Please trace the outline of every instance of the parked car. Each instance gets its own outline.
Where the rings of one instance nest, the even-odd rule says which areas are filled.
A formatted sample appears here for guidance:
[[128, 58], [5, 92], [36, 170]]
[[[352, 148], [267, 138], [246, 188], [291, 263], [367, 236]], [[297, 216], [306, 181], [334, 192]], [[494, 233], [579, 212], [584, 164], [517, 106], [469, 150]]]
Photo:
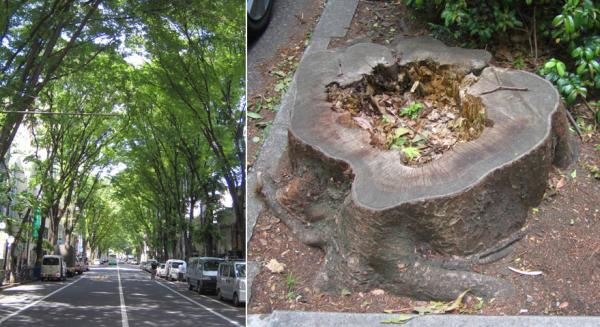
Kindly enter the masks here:
[[136, 259], [132, 259], [130, 262], [131, 265], [138, 265], [138, 263]]
[[83, 263], [79, 257], [75, 257], [73, 261], [73, 266], [68, 266], [67, 271], [67, 275], [70, 277], [75, 275], [76, 274], [80, 275], [81, 274], [83, 273], [84, 269]]
[[186, 280], [189, 290], [195, 290], [200, 294], [205, 291], [216, 292], [216, 288], [217, 276], [219, 265], [223, 260], [223, 259], [211, 257], [193, 257], [189, 259], [189, 263], [187, 267]]
[[166, 279], [175, 281], [173, 280], [183, 281], [186, 271], [186, 267], [187, 265], [185, 261], [177, 259], [169, 259], [171, 260], [167, 260], [166, 265], [167, 270], [166, 275]]
[[248, 31], [250, 36], [254, 36], [258, 35], [263, 32], [266, 28], [270, 20], [273, 7], [274, 0], [246, 0], [247, 22]]
[[87, 257], [82, 257], [81, 260], [83, 267], [83, 271], [89, 271], [89, 262]]
[[94, 265], [100, 265], [102, 264], [100, 259], [94, 259], [93, 264]]
[[240, 306], [241, 304], [246, 302], [246, 263], [243, 261], [226, 261], [219, 264], [217, 279], [217, 297], [221, 300], [225, 299], [232, 300], [235, 306]]
[[166, 268], [166, 264], [164, 263], [160, 263], [157, 269], [157, 276], [162, 278], [166, 277], [166, 273], [167, 269]]
[[42, 260], [41, 273], [40, 277], [42, 281], [46, 280], [53, 279], [64, 281], [67, 277], [67, 268], [62, 256], [58, 255], [44, 255]]

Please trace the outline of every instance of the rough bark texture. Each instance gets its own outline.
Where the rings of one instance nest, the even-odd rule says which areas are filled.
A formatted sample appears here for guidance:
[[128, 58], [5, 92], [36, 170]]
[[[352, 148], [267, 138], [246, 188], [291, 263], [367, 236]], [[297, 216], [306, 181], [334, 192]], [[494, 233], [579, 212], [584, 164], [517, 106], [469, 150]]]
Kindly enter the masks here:
[[[573, 155], [567, 132], [568, 127], [559, 95], [549, 82], [527, 72], [486, 67], [491, 55], [485, 51], [450, 48], [431, 38], [418, 38], [399, 42], [390, 48], [373, 44], [359, 44], [342, 51], [317, 53], [305, 59], [297, 76], [298, 89], [289, 134], [289, 154], [294, 177], [276, 187], [266, 176], [262, 192], [268, 205], [305, 243], [325, 249], [326, 259], [315, 285], [324, 290], [384, 288], [391, 292], [423, 298], [452, 299], [469, 287], [475, 295], [489, 297], [508, 296], [514, 291], [506, 281], [469, 271], [473, 264], [481, 264], [496, 260], [510, 252], [510, 246], [522, 236], [528, 210], [540, 202], [545, 191], [548, 173], [552, 165], [564, 167], [572, 163]], [[339, 113], [332, 111], [326, 99], [325, 87], [334, 82], [345, 85], [356, 81], [378, 64], [390, 65], [433, 58], [439, 64], [454, 65], [479, 75], [479, 80], [466, 91], [481, 98], [494, 125], [485, 129], [479, 139], [460, 144], [437, 160], [420, 167], [409, 167], [402, 164], [397, 150], [382, 151], [369, 146], [368, 132], [336, 123]], [[523, 91], [501, 89], [489, 92], [500, 85], [528, 89]]]

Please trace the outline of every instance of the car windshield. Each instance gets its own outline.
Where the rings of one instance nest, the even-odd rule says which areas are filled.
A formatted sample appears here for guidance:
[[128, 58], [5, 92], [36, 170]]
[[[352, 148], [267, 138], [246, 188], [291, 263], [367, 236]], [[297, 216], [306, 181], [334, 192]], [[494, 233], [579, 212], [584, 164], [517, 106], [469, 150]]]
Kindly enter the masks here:
[[244, 264], [238, 264], [240, 265], [235, 265], [236, 271], [237, 278], [238, 277], [246, 277], [246, 265]]
[[172, 268], [178, 268], [181, 264], [182, 263], [176, 262], [172, 262], [171, 265]]
[[58, 265], [59, 263], [59, 259], [54, 257], [48, 257], [43, 259], [43, 265]]
[[219, 262], [220, 261], [208, 261], [204, 263], [204, 271], [216, 271], [218, 270]]

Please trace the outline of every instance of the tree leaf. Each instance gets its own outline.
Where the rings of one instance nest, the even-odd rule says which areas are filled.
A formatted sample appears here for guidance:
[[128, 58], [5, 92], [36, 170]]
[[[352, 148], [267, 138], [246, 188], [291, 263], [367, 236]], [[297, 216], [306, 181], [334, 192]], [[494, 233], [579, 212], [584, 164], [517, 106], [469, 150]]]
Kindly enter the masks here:
[[381, 321], [382, 324], [404, 324], [406, 323], [413, 318], [414, 318], [414, 315], [406, 314], [401, 314], [401, 315]]
[[565, 73], [566, 67], [564, 63], [560, 61], [558, 61], [556, 67], [558, 73], [561, 77], [565, 75]]
[[255, 112], [248, 111], [247, 114], [247, 116], [253, 119], [261, 119], [263, 118], [262, 115], [259, 114]]

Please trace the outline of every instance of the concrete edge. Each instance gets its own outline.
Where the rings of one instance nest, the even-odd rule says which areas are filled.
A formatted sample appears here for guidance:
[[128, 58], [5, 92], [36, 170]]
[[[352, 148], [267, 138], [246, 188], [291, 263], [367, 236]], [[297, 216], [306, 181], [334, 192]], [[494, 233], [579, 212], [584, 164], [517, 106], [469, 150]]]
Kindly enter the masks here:
[[[406, 322], [403, 326], [452, 327], [472, 326], [483, 327], [510, 327], [515, 326], [548, 327], [570, 326], [577, 327], [591, 327], [600, 325], [600, 317], [566, 316], [482, 316], [460, 315], [412, 315], [411, 319]], [[347, 327], [372, 326], [383, 326], [383, 321], [400, 315], [377, 313], [371, 314], [355, 313], [297, 312], [289, 311], [276, 311], [267, 315], [247, 315], [247, 327], [267, 327], [291, 326], [295, 327], [324, 326], [343, 326]]]

